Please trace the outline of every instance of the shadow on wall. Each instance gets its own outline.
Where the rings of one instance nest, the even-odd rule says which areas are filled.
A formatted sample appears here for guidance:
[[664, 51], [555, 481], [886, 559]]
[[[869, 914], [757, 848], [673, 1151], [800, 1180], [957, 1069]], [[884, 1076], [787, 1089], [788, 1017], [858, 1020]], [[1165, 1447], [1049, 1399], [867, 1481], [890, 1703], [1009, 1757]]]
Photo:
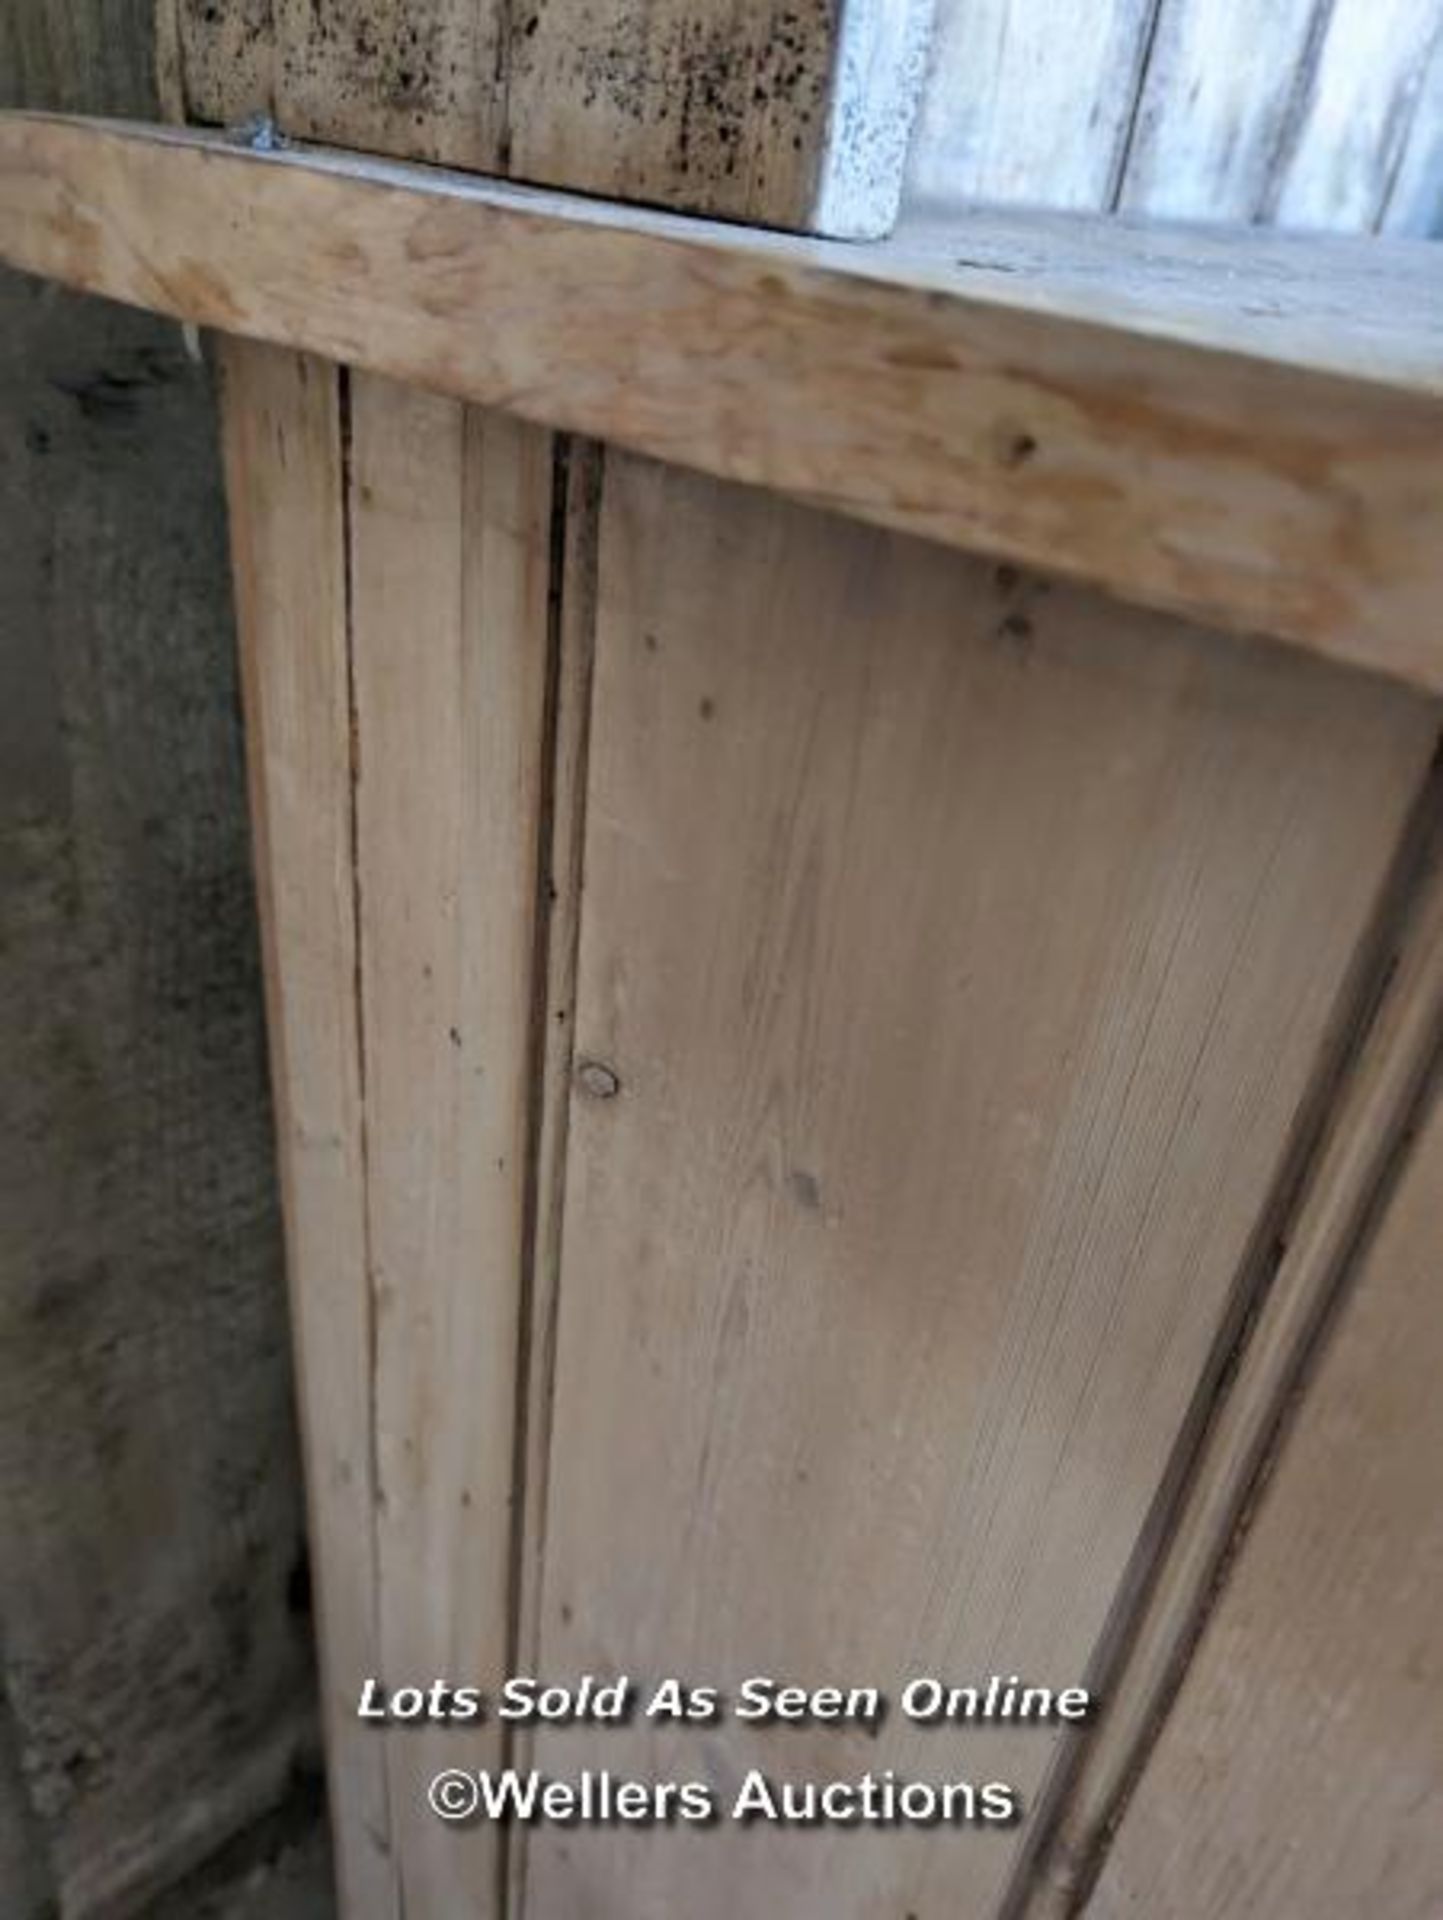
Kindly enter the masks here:
[[[312, 1715], [309, 1620], [233, 649], [213, 395], [173, 326], [7, 276], [0, 283], [0, 734], [0, 1077], [7, 1093], [0, 1145], [0, 1535], [0, 1642], [18, 1807], [0, 1811], [15, 1886], [57, 1888], [68, 1915], [169, 1880], [282, 1795]], [[24, 1835], [41, 1838], [43, 1865], [13, 1859]]]

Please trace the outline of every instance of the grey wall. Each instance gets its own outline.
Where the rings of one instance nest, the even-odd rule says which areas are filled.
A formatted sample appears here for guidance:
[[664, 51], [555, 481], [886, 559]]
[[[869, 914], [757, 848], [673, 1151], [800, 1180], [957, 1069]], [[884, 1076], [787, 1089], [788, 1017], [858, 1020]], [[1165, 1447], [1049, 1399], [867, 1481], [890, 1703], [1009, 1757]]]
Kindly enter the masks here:
[[[297, 1470], [213, 393], [173, 326], [6, 276], [0, 282], [0, 1088], [0, 1914], [22, 1920], [57, 1899], [66, 1914], [126, 1911], [284, 1793], [297, 1744], [308, 1739], [312, 1681]], [[153, 115], [149, 0], [0, 0], [0, 102]]]

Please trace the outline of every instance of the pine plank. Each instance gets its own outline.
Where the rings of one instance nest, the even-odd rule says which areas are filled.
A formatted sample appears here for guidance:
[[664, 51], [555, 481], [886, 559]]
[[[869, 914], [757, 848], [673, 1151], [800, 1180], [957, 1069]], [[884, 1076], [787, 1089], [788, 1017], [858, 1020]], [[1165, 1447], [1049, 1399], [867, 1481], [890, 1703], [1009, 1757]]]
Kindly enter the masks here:
[[1059, 0], [939, 0], [927, 80], [909, 162], [907, 196], [913, 205], [1005, 204], [1096, 211], [1109, 206], [1125, 155], [1157, 0], [1110, 0], [1082, 7]]
[[[929, 1670], [960, 1680], [1000, 1670], [1071, 1685], [1089, 1668], [1334, 1031], [1352, 962], [1433, 747], [1434, 709], [1397, 692], [707, 481], [608, 456], [575, 1050], [612, 1074], [580, 1075], [571, 1107], [541, 1669], [683, 1676], [733, 1687], [748, 1672], [879, 1684]], [[532, 1833], [530, 1920], [596, 1911], [991, 1912], [1019, 1835], [739, 1830]], [[894, 1765], [906, 1775], [1015, 1779], [1030, 1805], [1054, 1750], [1047, 1732], [924, 1733], [894, 1718], [883, 1729], [767, 1734], [735, 1724], [543, 1732], [539, 1764], [711, 1781], [725, 1798], [751, 1764], [831, 1778]]]
[[551, 455], [549, 435], [377, 380], [354, 380], [346, 457], [336, 372], [282, 351], [228, 345], [225, 414], [277, 1101], [321, 1625], [335, 1843], [348, 1920], [453, 1906], [495, 1912], [502, 1868], [495, 1832], [458, 1837], [425, 1812], [425, 1779], [442, 1764], [495, 1763], [499, 1734], [382, 1732], [355, 1717], [362, 1682], [496, 1675], [507, 1665], [510, 1632], [513, 1445], [530, 1117], [528, 1075], [546, 688]]
[[[1350, 270], [1335, 242], [1295, 243], [1293, 291], [1280, 308], [1247, 300], [1246, 235], [1237, 244], [1233, 303], [1197, 298], [1197, 276], [1056, 288], [993, 263], [974, 280], [966, 255], [892, 242], [871, 251], [647, 215], [338, 156], [256, 154], [194, 135], [17, 117], [0, 120], [0, 252], [27, 269], [227, 329], [272, 337], [419, 384], [960, 545], [1085, 578], [1126, 596], [1269, 633], [1433, 686], [1443, 684], [1437, 633], [1443, 452], [1437, 249], [1375, 242]], [[1322, 319], [1308, 313], [1307, 285], [1337, 272]], [[1227, 263], [1207, 247], [1206, 272]]]
[[[1218, 1403], [1214, 1405], [1141, 1602], [1113, 1622], [1121, 1653], [1108, 1671], [1101, 1723], [1088, 1732], [1058, 1796], [1057, 1820], [1032, 1874], [1028, 1915], [1064, 1920], [1076, 1910], [1206, 1617], [1228, 1549], [1270, 1452], [1317, 1333], [1349, 1275], [1358, 1240], [1406, 1140], [1443, 1031], [1443, 874], [1436, 844], [1419, 872], [1409, 862], [1400, 876], [1401, 908], [1387, 946], [1368, 963], [1386, 984], [1330, 1109], [1328, 1124], [1271, 1279], [1267, 1280]], [[1419, 826], [1437, 837], [1437, 793], [1426, 800]]]
[[353, 866], [352, 756], [340, 381], [336, 369], [280, 349], [227, 341], [222, 345], [227, 476], [277, 1131], [314, 1562], [332, 1820], [344, 1912], [353, 1920], [399, 1920], [383, 1748], [355, 1716], [359, 1681], [381, 1665], [376, 1588], [372, 1351], [356, 905]]
[[1243, 0], [1186, 0], [1159, 8], [1155, 38], [1138, 109], [1135, 135], [1120, 185], [1119, 204], [1126, 210], [1182, 219], [1245, 222], [1263, 218], [1278, 166], [1294, 140], [1329, 13], [1329, 0], [1277, 0], [1262, 9]]
[[1431, 1920], [1443, 1904], [1443, 1662], [1438, 1633], [1438, 1595], [1443, 1586], [1443, 1513], [1437, 1497], [1443, 1426], [1437, 1382], [1443, 1365], [1443, 1320], [1437, 1298], [1440, 1197], [1443, 1192], [1443, 1108], [1435, 1096], [1357, 1270], [1355, 1286], [1316, 1370], [1158, 1746], [1124, 1815], [1087, 1913], [1092, 1920], [1174, 1913], [1196, 1920], [1306, 1914], [1310, 1920], [1349, 1920], [1368, 1912], [1396, 1920]]
[[[352, 414], [352, 604], [358, 773], [356, 845], [365, 1041], [366, 1163], [371, 1284], [375, 1299], [374, 1365], [380, 1672], [394, 1686], [442, 1676], [491, 1685], [507, 1668], [510, 1648], [512, 1495], [530, 1121], [531, 1019], [545, 729], [551, 445], [546, 433], [372, 378], [356, 378]], [[429, 1813], [425, 1785], [441, 1767], [497, 1765], [503, 1730], [494, 1721], [473, 1729], [403, 1727], [385, 1739], [403, 1913], [498, 1913], [501, 1834], [489, 1826], [458, 1835]]]

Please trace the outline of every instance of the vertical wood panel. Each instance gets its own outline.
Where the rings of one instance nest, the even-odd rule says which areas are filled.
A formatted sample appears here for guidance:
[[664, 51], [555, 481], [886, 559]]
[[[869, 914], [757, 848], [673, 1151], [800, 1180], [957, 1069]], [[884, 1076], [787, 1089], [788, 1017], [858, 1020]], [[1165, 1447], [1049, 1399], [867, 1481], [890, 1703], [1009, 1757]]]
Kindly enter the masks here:
[[1437, 1495], [1443, 1444], [1443, 1320], [1437, 1295], [1443, 1186], [1443, 1105], [1435, 1099], [1359, 1269], [1355, 1294], [1343, 1309], [1157, 1749], [1119, 1828], [1100, 1882], [1085, 1911], [1100, 1920], [1173, 1913], [1195, 1920], [1271, 1920], [1282, 1914], [1339, 1920], [1373, 1912], [1390, 1920], [1432, 1920], [1443, 1908], [1443, 1662], [1438, 1633], [1439, 1594], [1443, 1589], [1443, 1509]]
[[1421, 88], [1443, 28], [1443, 8], [1416, 0], [1335, 0], [1296, 136], [1282, 160], [1262, 206], [1269, 217], [1284, 227], [1366, 232], [1375, 230], [1383, 219], [1411, 129], [1422, 104]]
[[1374, 229], [1382, 215], [1416, 102], [1418, 85], [1440, 25], [1436, 9], [1413, 0], [1294, 0], [1260, 9], [1241, 0], [1225, 5], [1164, 0], [1121, 201], [1126, 208], [1165, 216], [1363, 231]]
[[509, 1653], [513, 1446], [530, 1118], [528, 1084], [546, 702], [551, 440], [545, 433], [369, 379], [355, 380], [347, 440], [334, 370], [274, 351], [228, 344], [225, 413], [280, 1136], [320, 1610], [334, 1823], [347, 1920], [393, 1920], [404, 1912], [499, 1911], [501, 1859], [494, 1829], [459, 1836], [426, 1813], [425, 1780], [441, 1764], [494, 1764], [500, 1752], [494, 1727], [463, 1736], [363, 1727], [355, 1710], [366, 1677], [392, 1685], [499, 1674]]
[[1340, 231], [1371, 231], [1386, 221], [1402, 231], [1425, 232], [1438, 207], [1439, 88], [1431, 76], [1443, 18], [1433, 0], [1187, 0], [1113, 0], [1102, 8], [1059, 7], [1050, 0], [940, 0], [930, 68], [909, 165], [909, 194], [916, 201], [1020, 203], [1097, 210], [1116, 204], [1135, 212], [1210, 222], [1263, 222]]
[[[546, 688], [551, 448], [548, 434], [368, 377], [354, 380], [351, 537], [357, 750], [357, 849], [365, 1051], [366, 1162], [372, 1287], [381, 1671], [394, 1685], [501, 1675], [508, 1659], [512, 1474], [527, 1161], [528, 1087]], [[459, 1835], [426, 1809], [425, 1783], [440, 1767], [497, 1764], [501, 1729], [492, 1723], [470, 1732], [409, 1728], [385, 1737], [403, 1912], [488, 1914], [497, 1910], [499, 1831], [484, 1827]]]
[[1443, 1033], [1443, 869], [1439, 866], [1440, 786], [1430, 781], [1405, 847], [1378, 949], [1361, 956], [1363, 976], [1385, 983], [1364, 1021], [1295, 1206], [1279, 1230], [1277, 1259], [1219, 1389], [1163, 1532], [1162, 1543], [1136, 1602], [1119, 1608], [1110, 1633], [1118, 1650], [1105, 1669], [1100, 1719], [1083, 1734], [1052, 1785], [1017, 1901], [1032, 1920], [1065, 1920], [1077, 1911], [1111, 1837], [1117, 1815], [1185, 1668], [1215, 1595], [1220, 1568], [1266, 1464], [1318, 1333], [1347, 1278], [1359, 1241], [1404, 1146]]
[[1047, 205], [1092, 210], [1107, 205], [1123, 154], [1157, 0], [1108, 0], [1096, 6], [1054, 5], [1044, 0], [939, 0], [928, 77], [911, 152], [907, 192], [916, 200]]
[[222, 343], [227, 474], [277, 1126], [315, 1571], [332, 1818], [345, 1912], [362, 1920], [397, 1920], [382, 1747], [354, 1718], [359, 1678], [378, 1668], [380, 1647], [375, 1609], [371, 1317], [367, 1273], [362, 1099], [352, 838], [352, 771], [341, 417], [337, 369], [276, 349], [230, 341]]
[[[1075, 1683], [1087, 1666], [1219, 1333], [1333, 1025], [1344, 980], [1431, 750], [1433, 713], [1407, 695], [723, 487], [623, 459], [608, 462], [576, 1047], [618, 1076], [615, 1098], [573, 1097], [542, 1652], [544, 1670], [683, 1674], [732, 1686], [748, 1672], [895, 1685], [913, 1671]], [[1006, 1878], [1017, 1835], [743, 1832], [727, 1822], [714, 1832], [532, 1835], [533, 1920], [597, 1911], [989, 1912]], [[1012, 1778], [1031, 1802], [1053, 1745], [1039, 1730], [926, 1735], [893, 1719], [878, 1738], [831, 1730], [771, 1738], [740, 1726], [542, 1734], [541, 1764], [711, 1780], [725, 1799], [753, 1763], [827, 1779], [888, 1766], [922, 1777]]]
[[1418, 96], [1403, 152], [1388, 195], [1380, 224], [1384, 232], [1434, 239], [1443, 234], [1443, 33], [1439, 34], [1426, 67], [1418, 76]]
[[602, 194], [848, 237], [880, 236], [894, 224], [930, 28], [932, 0], [650, 0], [541, 0], [523, 7], [482, 0], [253, 0], [219, 8], [204, 0], [158, 0], [176, 15], [185, 94], [192, 117], [225, 124], [273, 107], [281, 129], [299, 136]]

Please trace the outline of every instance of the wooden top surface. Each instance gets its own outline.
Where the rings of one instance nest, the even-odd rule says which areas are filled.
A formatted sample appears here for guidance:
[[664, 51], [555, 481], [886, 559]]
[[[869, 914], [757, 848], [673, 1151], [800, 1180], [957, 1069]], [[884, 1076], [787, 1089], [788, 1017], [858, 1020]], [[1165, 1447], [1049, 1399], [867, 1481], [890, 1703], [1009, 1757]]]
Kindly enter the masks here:
[[943, 224], [915, 221], [890, 241], [861, 246], [744, 229], [311, 148], [262, 153], [222, 136], [47, 117], [0, 115], [0, 255], [26, 270], [234, 333], [274, 340], [936, 539], [1089, 580], [1126, 597], [1273, 635], [1438, 689], [1443, 669], [1443, 251], [1424, 243], [1220, 235], [1066, 216], [981, 213]]

